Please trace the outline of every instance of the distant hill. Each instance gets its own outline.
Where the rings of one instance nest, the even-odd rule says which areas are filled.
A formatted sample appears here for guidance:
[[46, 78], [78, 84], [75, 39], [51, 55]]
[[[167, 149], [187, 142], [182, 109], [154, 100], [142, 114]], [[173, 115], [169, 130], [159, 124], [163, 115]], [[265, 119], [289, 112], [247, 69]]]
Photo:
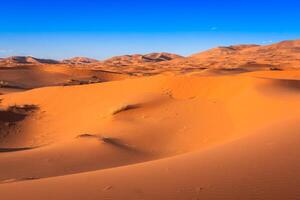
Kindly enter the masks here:
[[176, 54], [166, 53], [152, 53], [148, 54], [143, 54], [145, 55], [140, 54], [128, 55], [120, 56], [116, 56], [109, 59], [103, 61], [104, 64], [111, 65], [123, 65], [123, 66], [135, 64], [158, 63], [156, 62], [168, 61], [179, 58], [182, 58], [182, 56]]
[[42, 59], [29, 56], [11, 56], [13, 57], [2, 58], [0, 61], [1, 63], [10, 64], [59, 64], [60, 62], [56, 60], [48, 59]]
[[44, 64], [58, 64], [71, 65], [75, 67], [87, 65], [90, 68], [94, 68], [119, 73], [142, 75], [148, 75], [157, 74], [165, 72], [172, 72], [185, 73], [207, 69], [242, 69], [242, 71], [269, 70], [275, 70], [296, 68], [300, 68], [300, 40], [290, 40], [264, 46], [252, 44], [243, 45], [223, 46], [214, 48], [185, 57], [176, 54], [166, 53], [135, 54], [131, 55], [116, 56], [102, 61], [84, 57], [76, 57], [60, 61], [48, 59], [40, 59], [29, 56], [16, 56], [0, 59], [0, 66], [17, 66], [21, 64], [31, 64], [35, 65]]
[[178, 60], [171, 61], [168, 63], [163, 63], [166, 65], [176, 65], [177, 67], [208, 68], [263, 68], [265, 67], [272, 68], [276, 67], [281, 68], [300, 68], [300, 40], [294, 40], [290, 41], [284, 41], [282, 42], [264, 46], [256, 45], [241, 45], [221, 47], [214, 48], [203, 52], [198, 53], [182, 59]]
[[62, 60], [62, 63], [69, 64], [83, 64], [94, 63], [99, 62], [98, 60], [90, 58], [84, 57], [75, 57], [73, 58]]
[[51, 59], [42, 59], [29, 56], [12, 56], [10, 57], [4, 58], [0, 58], [0, 64], [12, 64], [10, 65], [17, 64], [84, 64], [100, 62], [98, 60], [85, 57], [76, 57], [60, 61]]

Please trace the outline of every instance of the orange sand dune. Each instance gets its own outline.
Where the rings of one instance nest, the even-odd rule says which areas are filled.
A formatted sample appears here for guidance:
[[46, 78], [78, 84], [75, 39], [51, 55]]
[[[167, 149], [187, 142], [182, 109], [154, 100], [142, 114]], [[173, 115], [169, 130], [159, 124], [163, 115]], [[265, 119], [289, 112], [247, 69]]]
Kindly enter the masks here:
[[275, 71], [242, 73], [210, 71], [206, 74], [198, 73], [182, 75], [162, 75], [87, 85], [64, 87], [60, 86], [36, 89], [25, 92], [2, 95], [0, 114], [0, 195], [5, 199], [171, 199], [299, 199], [300, 177], [299, 169], [300, 165], [299, 149], [300, 139], [298, 122], [300, 118], [299, 104], [300, 100], [300, 77], [298, 71]]
[[91, 83], [99, 82], [103, 82], [117, 80], [121, 80], [125, 79], [129, 77], [129, 75], [112, 72], [100, 70], [94, 70], [91, 68], [77, 67], [73, 67], [66, 65], [44, 65], [38, 64], [36, 65], [27, 65], [15, 67], [4, 67], [0, 68], [0, 93], [4, 94], [17, 91], [22, 91], [35, 88], [48, 86], [63, 85], [75, 85]]

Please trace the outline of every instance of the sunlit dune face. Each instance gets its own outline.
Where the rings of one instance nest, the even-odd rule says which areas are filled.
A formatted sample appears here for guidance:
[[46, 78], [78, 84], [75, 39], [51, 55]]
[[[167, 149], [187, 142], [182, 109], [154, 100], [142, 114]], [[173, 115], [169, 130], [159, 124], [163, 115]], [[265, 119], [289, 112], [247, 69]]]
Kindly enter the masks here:
[[70, 195], [69, 190], [73, 191], [77, 198], [104, 199], [208, 199], [273, 199], [298, 199], [299, 177], [299, 147], [300, 93], [300, 74], [298, 68], [290, 66], [298, 62], [293, 56], [298, 55], [298, 42], [285, 42], [268, 46], [244, 45], [221, 47], [188, 57], [182, 57], [172, 54], [162, 53], [129, 55], [114, 57], [105, 61], [99, 61], [81, 57], [68, 59], [58, 63], [39, 63], [53, 61], [19, 57], [9, 59], [15, 62], [28, 62], [0, 68], [0, 194], [7, 199], [74, 199], [74, 195]]
[[[0, 175], [2, 181], [27, 177], [41, 178], [108, 168], [164, 158], [217, 147], [218, 145], [254, 134], [262, 130], [275, 124], [287, 123], [298, 119], [300, 110], [292, 109], [297, 106], [300, 97], [297, 92], [298, 80], [283, 80], [272, 78], [262, 72], [258, 74], [253, 73], [231, 76], [212, 76], [206, 77], [196, 75], [174, 76], [161, 76], [82, 86], [46, 88], [3, 96], [1, 116], [3, 126], [1, 148], [4, 150], [19, 151], [7, 157], [0, 158], [0, 162], [3, 167]], [[30, 111], [7, 111], [9, 105], [36, 105], [37, 109]], [[14, 168], [8, 167], [7, 163], [17, 159], [22, 168], [16, 173]], [[274, 72], [276, 76], [284, 75], [288, 72]], [[19, 152], [20, 148], [29, 148]], [[261, 115], [262, 111], [267, 114]], [[288, 100], [289, 104], [284, 103]]]

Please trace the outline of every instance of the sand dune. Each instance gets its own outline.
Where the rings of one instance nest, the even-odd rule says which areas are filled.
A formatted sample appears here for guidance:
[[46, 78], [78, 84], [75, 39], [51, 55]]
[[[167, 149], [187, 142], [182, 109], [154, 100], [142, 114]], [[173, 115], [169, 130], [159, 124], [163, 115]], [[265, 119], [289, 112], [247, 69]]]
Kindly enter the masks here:
[[264, 46], [256, 45], [244, 45], [226, 46], [214, 48], [206, 51], [195, 54], [185, 58], [172, 60], [164, 64], [168, 66], [175, 65], [179, 66], [184, 69], [188, 67], [196, 69], [200, 67], [204, 68], [208, 68], [227, 69], [242, 68], [247, 69], [252, 71], [263, 70], [269, 70], [292, 69], [299, 68], [300, 62], [299, 64], [300, 44], [300, 40], [291, 40]]
[[112, 72], [107, 71], [82, 68], [75, 68], [65, 65], [28, 65], [24, 66], [20, 66], [7, 68], [0, 68], [0, 93], [6, 93], [18, 91], [22, 91], [35, 88], [48, 86], [63, 85], [75, 85], [86, 84], [91, 83], [102, 82], [125, 79], [130, 77], [128, 75]]
[[183, 75], [161, 75], [87, 85], [64, 87], [59, 86], [36, 89], [25, 92], [2, 95], [0, 115], [1, 136], [0, 149], [0, 194], [6, 199], [103, 199], [299, 199], [300, 176], [299, 171], [299, 128], [298, 124], [300, 112], [297, 108], [300, 100], [300, 76], [298, 71], [260, 71], [247, 73], [205, 74], [194, 73]]
[[9, 57], [1, 59], [0, 60], [0, 65], [3, 66], [3, 65], [7, 67], [13, 66], [19, 64], [57, 64], [60, 62], [55, 60], [49, 59], [41, 59], [30, 56], [11, 56], [13, 57]]
[[170, 73], [183, 74], [194, 72], [198, 73], [204, 70], [210, 70], [214, 69], [225, 70], [241, 70], [240, 73], [252, 71], [267, 70], [275, 71], [276, 70], [288, 70], [299, 69], [300, 64], [299, 59], [300, 40], [293, 40], [291, 41], [285, 41], [269, 45], [243, 45], [223, 46], [214, 48], [185, 57], [179, 56], [175, 54], [162, 53], [158, 53], [143, 55], [138, 54], [134, 55], [117, 56], [107, 60], [93, 64], [92, 66], [98, 69], [103, 69], [126, 74], [132, 74], [140, 76], [151, 75], [155, 75], [165, 73]]
[[163, 74], [167, 73], [184, 74], [195, 72], [200, 72], [204, 70], [213, 70], [217, 69], [222, 70], [227, 73], [226, 70], [234, 70], [239, 73], [262, 70], [263, 71], [269, 70], [273, 71], [278, 70], [288, 70], [299, 69], [300, 63], [299, 57], [300, 51], [300, 40], [291, 40], [263, 46], [259, 45], [243, 45], [223, 46], [214, 48], [185, 57], [176, 54], [168, 53], [159, 53], [139, 54], [116, 56], [105, 60], [99, 61], [94, 59], [83, 57], [76, 57], [60, 61], [56, 61], [49, 59], [41, 59], [30, 57], [18, 56], [0, 59], [0, 67], [5, 68], [35, 67], [37, 69], [42, 66], [45, 68], [52, 68], [56, 65], [56, 68], [66, 68], [70, 69], [79, 68], [83, 71], [86, 70], [97, 70], [126, 75], [145, 76]]
[[77, 199], [182, 199], [285, 199], [299, 199], [299, 158], [298, 154], [299, 138], [299, 130], [285, 132], [287, 128], [295, 127], [287, 123], [288, 127], [273, 127], [276, 131], [257, 132], [256, 134], [205, 150], [166, 159], [135, 165], [68, 176], [0, 185], [1, 194], [8, 199], [17, 199], [21, 198], [34, 199], [74, 199], [74, 192]]
[[140, 55], [142, 54], [127, 55], [121, 56], [117, 56], [107, 59], [103, 61], [103, 64], [107, 65], [116, 66], [123, 66], [136, 65], [148, 63], [158, 63], [164, 61], [168, 61], [180, 58], [184, 58], [181, 56], [176, 54], [166, 53], [149, 53], [151, 54]]
[[207, 200], [230, 199], [293, 200], [300, 199], [300, 154], [300, 113], [299, 104], [300, 100], [299, 39], [265, 46], [253, 45], [241, 45], [215, 48], [201, 53], [186, 57], [166, 53], [140, 54], [114, 57], [105, 61], [101, 61], [80, 57], [54, 62], [48, 59], [38, 59], [31, 57], [14, 57], [0, 60], [0, 198], [6, 200], [29, 199], [33, 200], [102, 199], [150, 199], [164, 200], [201, 199]]
[[62, 60], [62, 63], [69, 64], [87, 64], [99, 62], [98, 60], [85, 57], [73, 57], [73, 58]]

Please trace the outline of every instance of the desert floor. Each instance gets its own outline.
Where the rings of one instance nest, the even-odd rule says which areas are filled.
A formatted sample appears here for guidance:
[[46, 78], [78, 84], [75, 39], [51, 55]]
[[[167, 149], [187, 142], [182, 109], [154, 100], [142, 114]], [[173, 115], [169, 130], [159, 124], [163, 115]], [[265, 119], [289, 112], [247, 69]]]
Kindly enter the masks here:
[[[144, 200], [251, 200], [293, 200], [300, 199], [300, 108], [300, 71], [262, 71], [242, 73], [210, 73], [206, 71], [180, 75], [165, 74], [146, 77], [132, 78], [104, 72], [97, 72], [99, 77], [110, 81], [86, 85], [61, 86], [71, 78], [64, 70], [53, 71], [49, 68], [36, 78], [20, 75], [27, 78], [22, 86], [27, 89], [32, 87], [48, 85], [48, 81], [58, 83], [53, 86], [24, 91], [20, 88], [2, 89], [0, 109], [0, 199], [7, 200], [27, 199], [32, 200], [117, 199]], [[80, 70], [75, 72], [84, 78], [92, 76], [91, 72], [81, 72]], [[20, 83], [20, 78], [11, 71], [11, 79]]]

